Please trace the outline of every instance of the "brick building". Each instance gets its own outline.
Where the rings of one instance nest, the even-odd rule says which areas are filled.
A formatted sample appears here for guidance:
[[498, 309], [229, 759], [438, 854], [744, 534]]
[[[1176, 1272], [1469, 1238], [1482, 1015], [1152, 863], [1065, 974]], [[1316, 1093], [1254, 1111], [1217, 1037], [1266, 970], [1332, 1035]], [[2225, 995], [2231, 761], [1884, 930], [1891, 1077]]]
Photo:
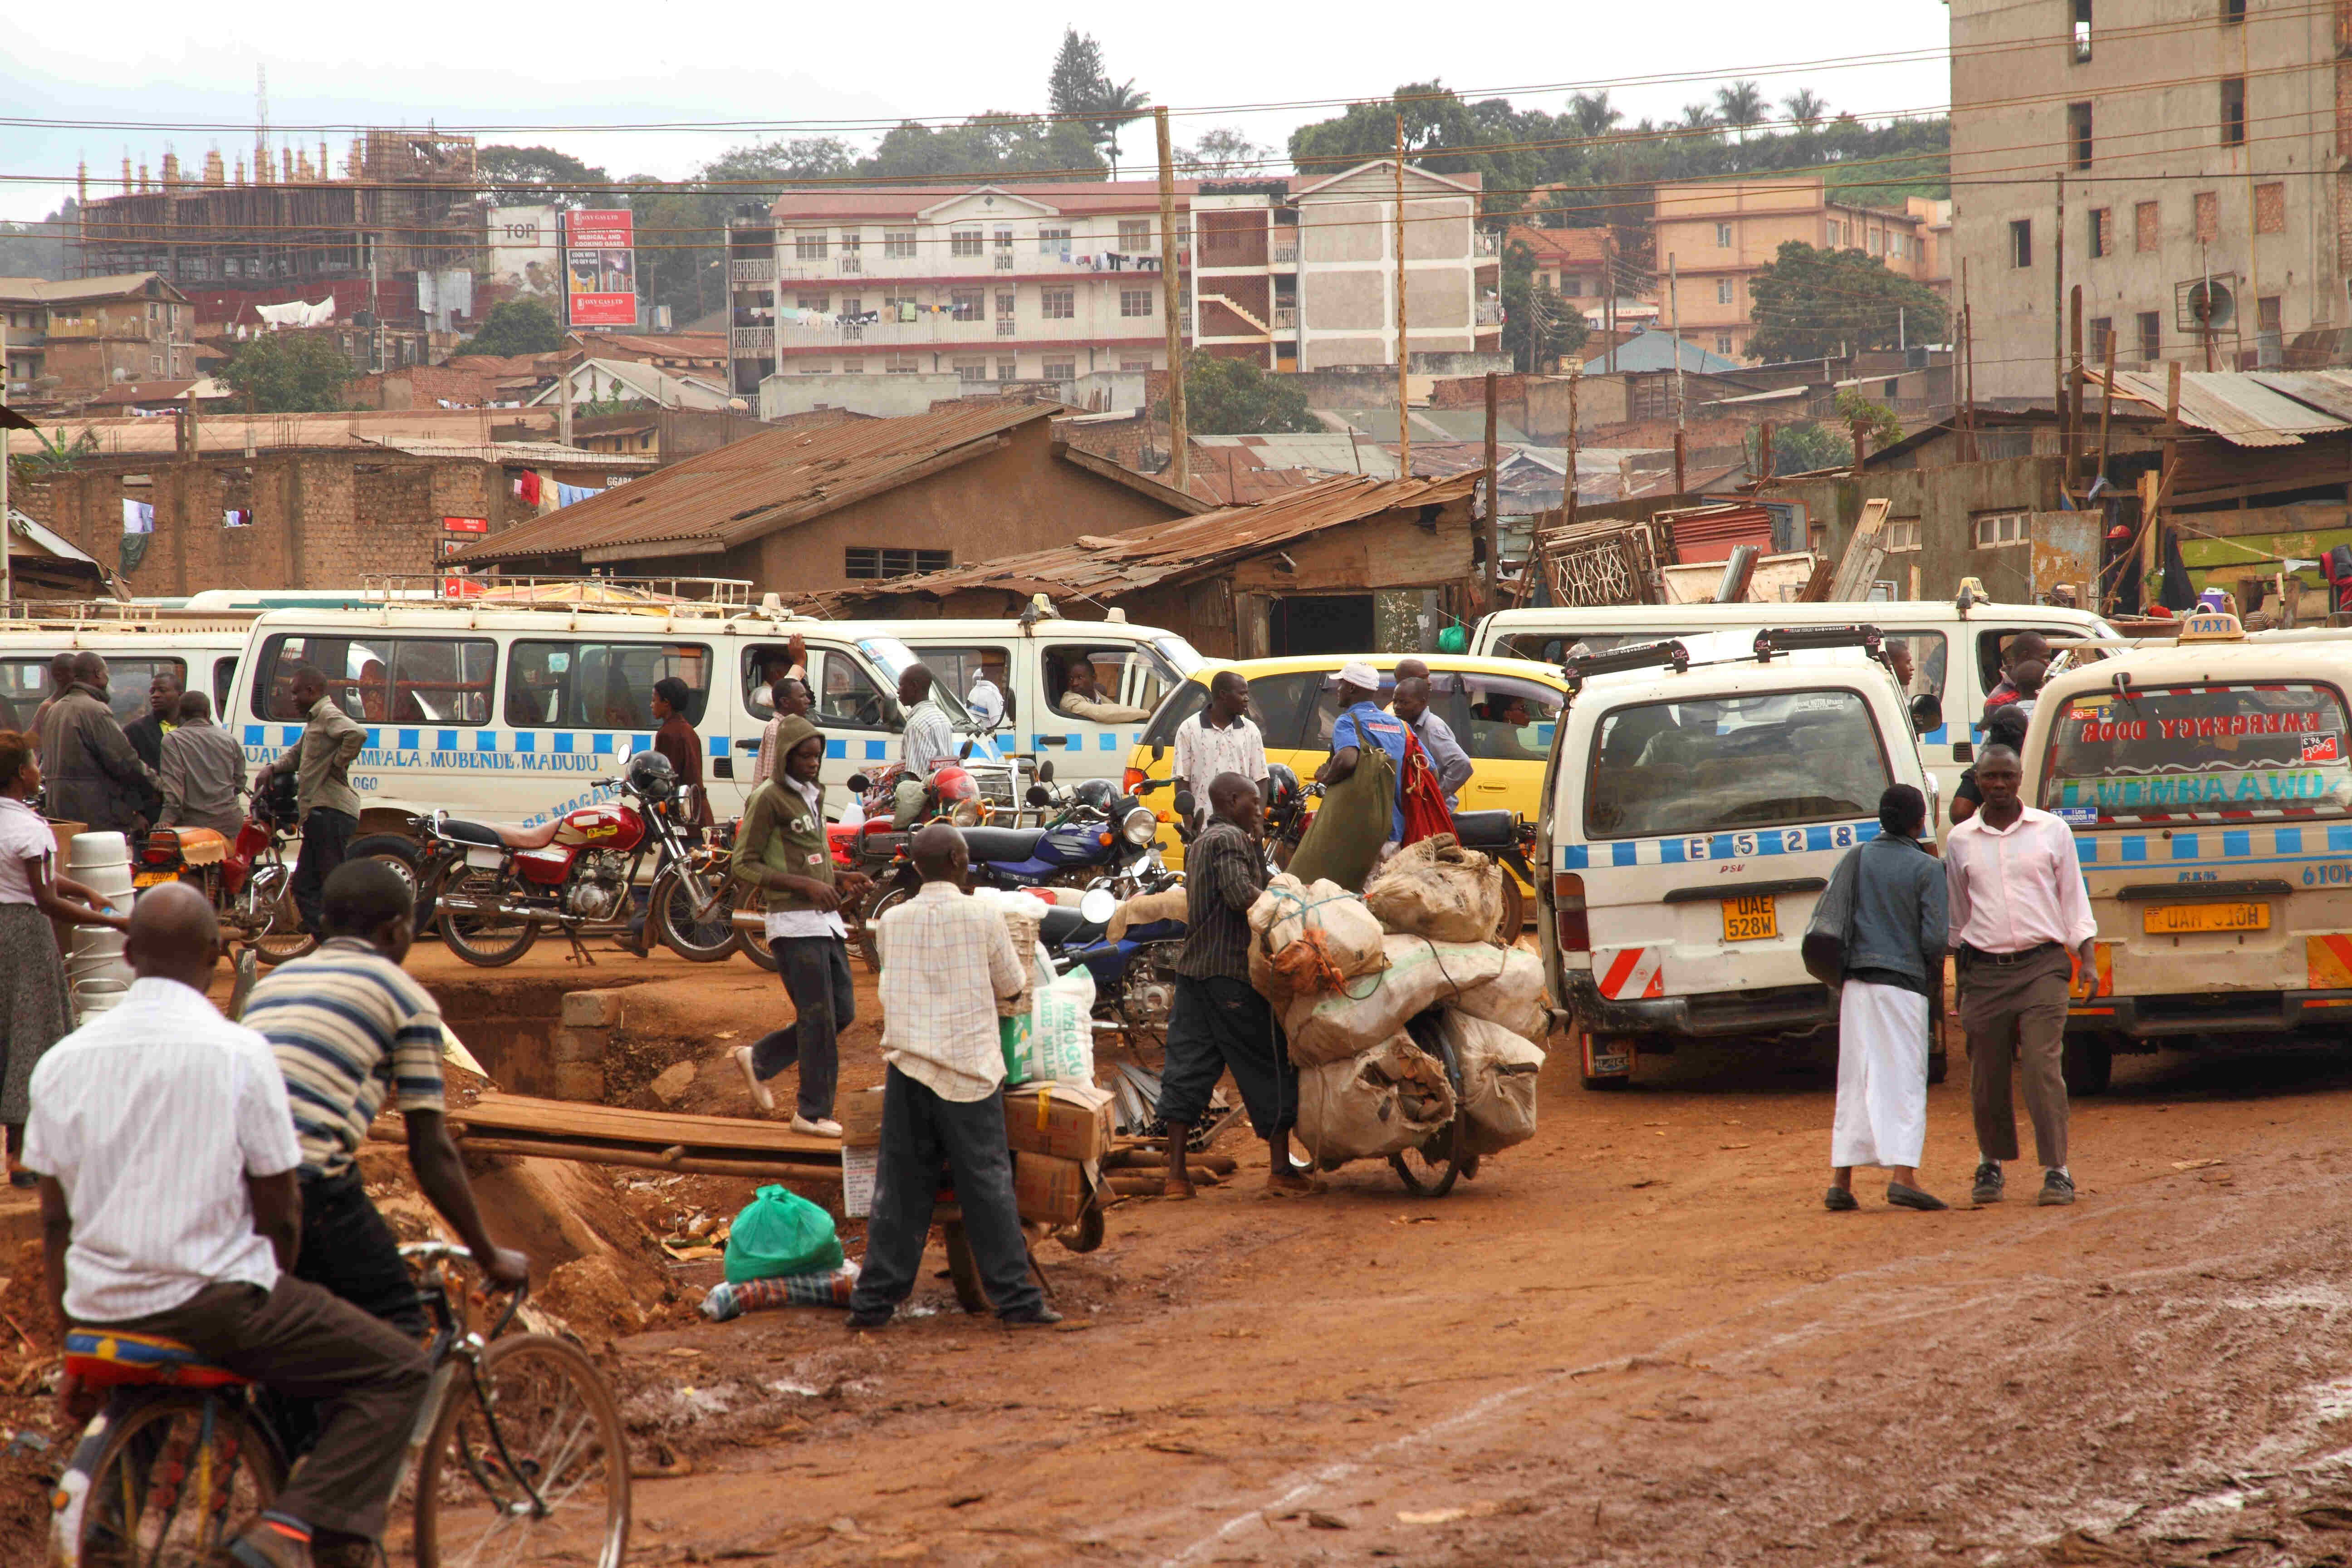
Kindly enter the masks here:
[[82, 402], [122, 383], [190, 380], [196, 375], [194, 309], [187, 296], [153, 271], [64, 280], [0, 278], [0, 308], [7, 320], [6, 379], [11, 401]]

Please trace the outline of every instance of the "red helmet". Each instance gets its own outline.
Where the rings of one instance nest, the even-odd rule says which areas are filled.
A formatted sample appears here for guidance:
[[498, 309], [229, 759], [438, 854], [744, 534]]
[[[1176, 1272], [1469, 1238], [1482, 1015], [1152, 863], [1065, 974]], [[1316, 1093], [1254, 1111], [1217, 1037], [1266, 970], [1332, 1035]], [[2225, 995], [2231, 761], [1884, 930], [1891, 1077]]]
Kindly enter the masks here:
[[950, 763], [939, 767], [931, 775], [930, 785], [940, 811], [959, 826], [977, 825], [983, 815], [978, 784], [969, 771], [962, 767]]

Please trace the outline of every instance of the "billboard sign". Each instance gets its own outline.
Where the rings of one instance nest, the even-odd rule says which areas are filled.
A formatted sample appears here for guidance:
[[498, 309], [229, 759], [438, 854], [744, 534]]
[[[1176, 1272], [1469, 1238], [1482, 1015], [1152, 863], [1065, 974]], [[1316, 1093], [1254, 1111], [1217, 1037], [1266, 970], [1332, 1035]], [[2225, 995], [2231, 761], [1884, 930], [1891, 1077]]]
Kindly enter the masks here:
[[549, 298], [557, 294], [562, 275], [561, 213], [551, 206], [501, 206], [489, 211], [487, 221], [491, 281], [512, 292]]
[[564, 213], [566, 320], [573, 327], [635, 325], [636, 300], [634, 284], [633, 214], [627, 209], [582, 209]]

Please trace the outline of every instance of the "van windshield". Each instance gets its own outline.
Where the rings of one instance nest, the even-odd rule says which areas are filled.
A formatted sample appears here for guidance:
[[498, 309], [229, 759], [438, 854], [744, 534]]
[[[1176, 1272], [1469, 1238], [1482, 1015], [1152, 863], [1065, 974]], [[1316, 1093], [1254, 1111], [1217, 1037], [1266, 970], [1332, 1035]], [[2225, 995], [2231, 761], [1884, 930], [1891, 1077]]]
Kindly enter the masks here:
[[1609, 712], [1596, 728], [1589, 766], [1585, 814], [1587, 834], [1593, 839], [1670, 836], [1876, 816], [1880, 795], [1892, 781], [1885, 750], [1868, 700], [1853, 689], [1823, 689], [1633, 705]]
[[2090, 692], [2069, 699], [2050, 727], [2041, 775], [2042, 806], [2079, 824], [2195, 816], [2352, 815], [2352, 769], [2342, 695], [2333, 688], [2304, 682], [2133, 688], [2128, 697]]
[[[887, 676], [893, 688], [907, 668], [920, 661], [911, 648], [895, 637], [868, 637], [858, 640], [857, 647]], [[952, 725], [959, 730], [981, 729], [961, 698], [945, 682], [935, 682], [930, 692], [931, 700], [947, 713]], [[889, 727], [896, 729], [902, 726], [895, 722]]]

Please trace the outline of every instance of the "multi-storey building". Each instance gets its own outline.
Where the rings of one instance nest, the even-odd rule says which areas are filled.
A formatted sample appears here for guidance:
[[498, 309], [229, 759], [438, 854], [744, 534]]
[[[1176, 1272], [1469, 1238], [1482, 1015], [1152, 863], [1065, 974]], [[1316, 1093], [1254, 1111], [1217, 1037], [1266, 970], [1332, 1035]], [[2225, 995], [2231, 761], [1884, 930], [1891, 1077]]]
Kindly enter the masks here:
[[2126, 6], [2116, 0], [1953, 0], [1950, 11], [1953, 246], [1965, 259], [1978, 398], [2054, 395], [2069, 294], [2082, 286], [2087, 355], [2101, 362], [2112, 335], [2118, 364], [2128, 369], [2176, 361], [2193, 370], [2340, 362], [2335, 343], [2348, 317], [2345, 281], [2352, 267], [2352, 195], [2342, 155], [2352, 147], [2352, 27], [2342, 10], [2274, 0], [2170, 0]]
[[1652, 223], [1663, 320], [1688, 341], [1727, 357], [1746, 359], [1755, 330], [1748, 282], [1776, 260], [1780, 245], [1794, 240], [1822, 249], [1861, 249], [1899, 274], [1925, 283], [1932, 278], [1925, 215], [1880, 209], [1832, 201], [1822, 176], [1802, 173], [1657, 185]]
[[0, 278], [0, 313], [7, 320], [6, 377], [9, 396], [15, 400], [70, 401], [89, 398], [120, 384], [187, 380], [195, 376], [194, 310], [187, 297], [154, 272], [54, 281], [35, 279]]

